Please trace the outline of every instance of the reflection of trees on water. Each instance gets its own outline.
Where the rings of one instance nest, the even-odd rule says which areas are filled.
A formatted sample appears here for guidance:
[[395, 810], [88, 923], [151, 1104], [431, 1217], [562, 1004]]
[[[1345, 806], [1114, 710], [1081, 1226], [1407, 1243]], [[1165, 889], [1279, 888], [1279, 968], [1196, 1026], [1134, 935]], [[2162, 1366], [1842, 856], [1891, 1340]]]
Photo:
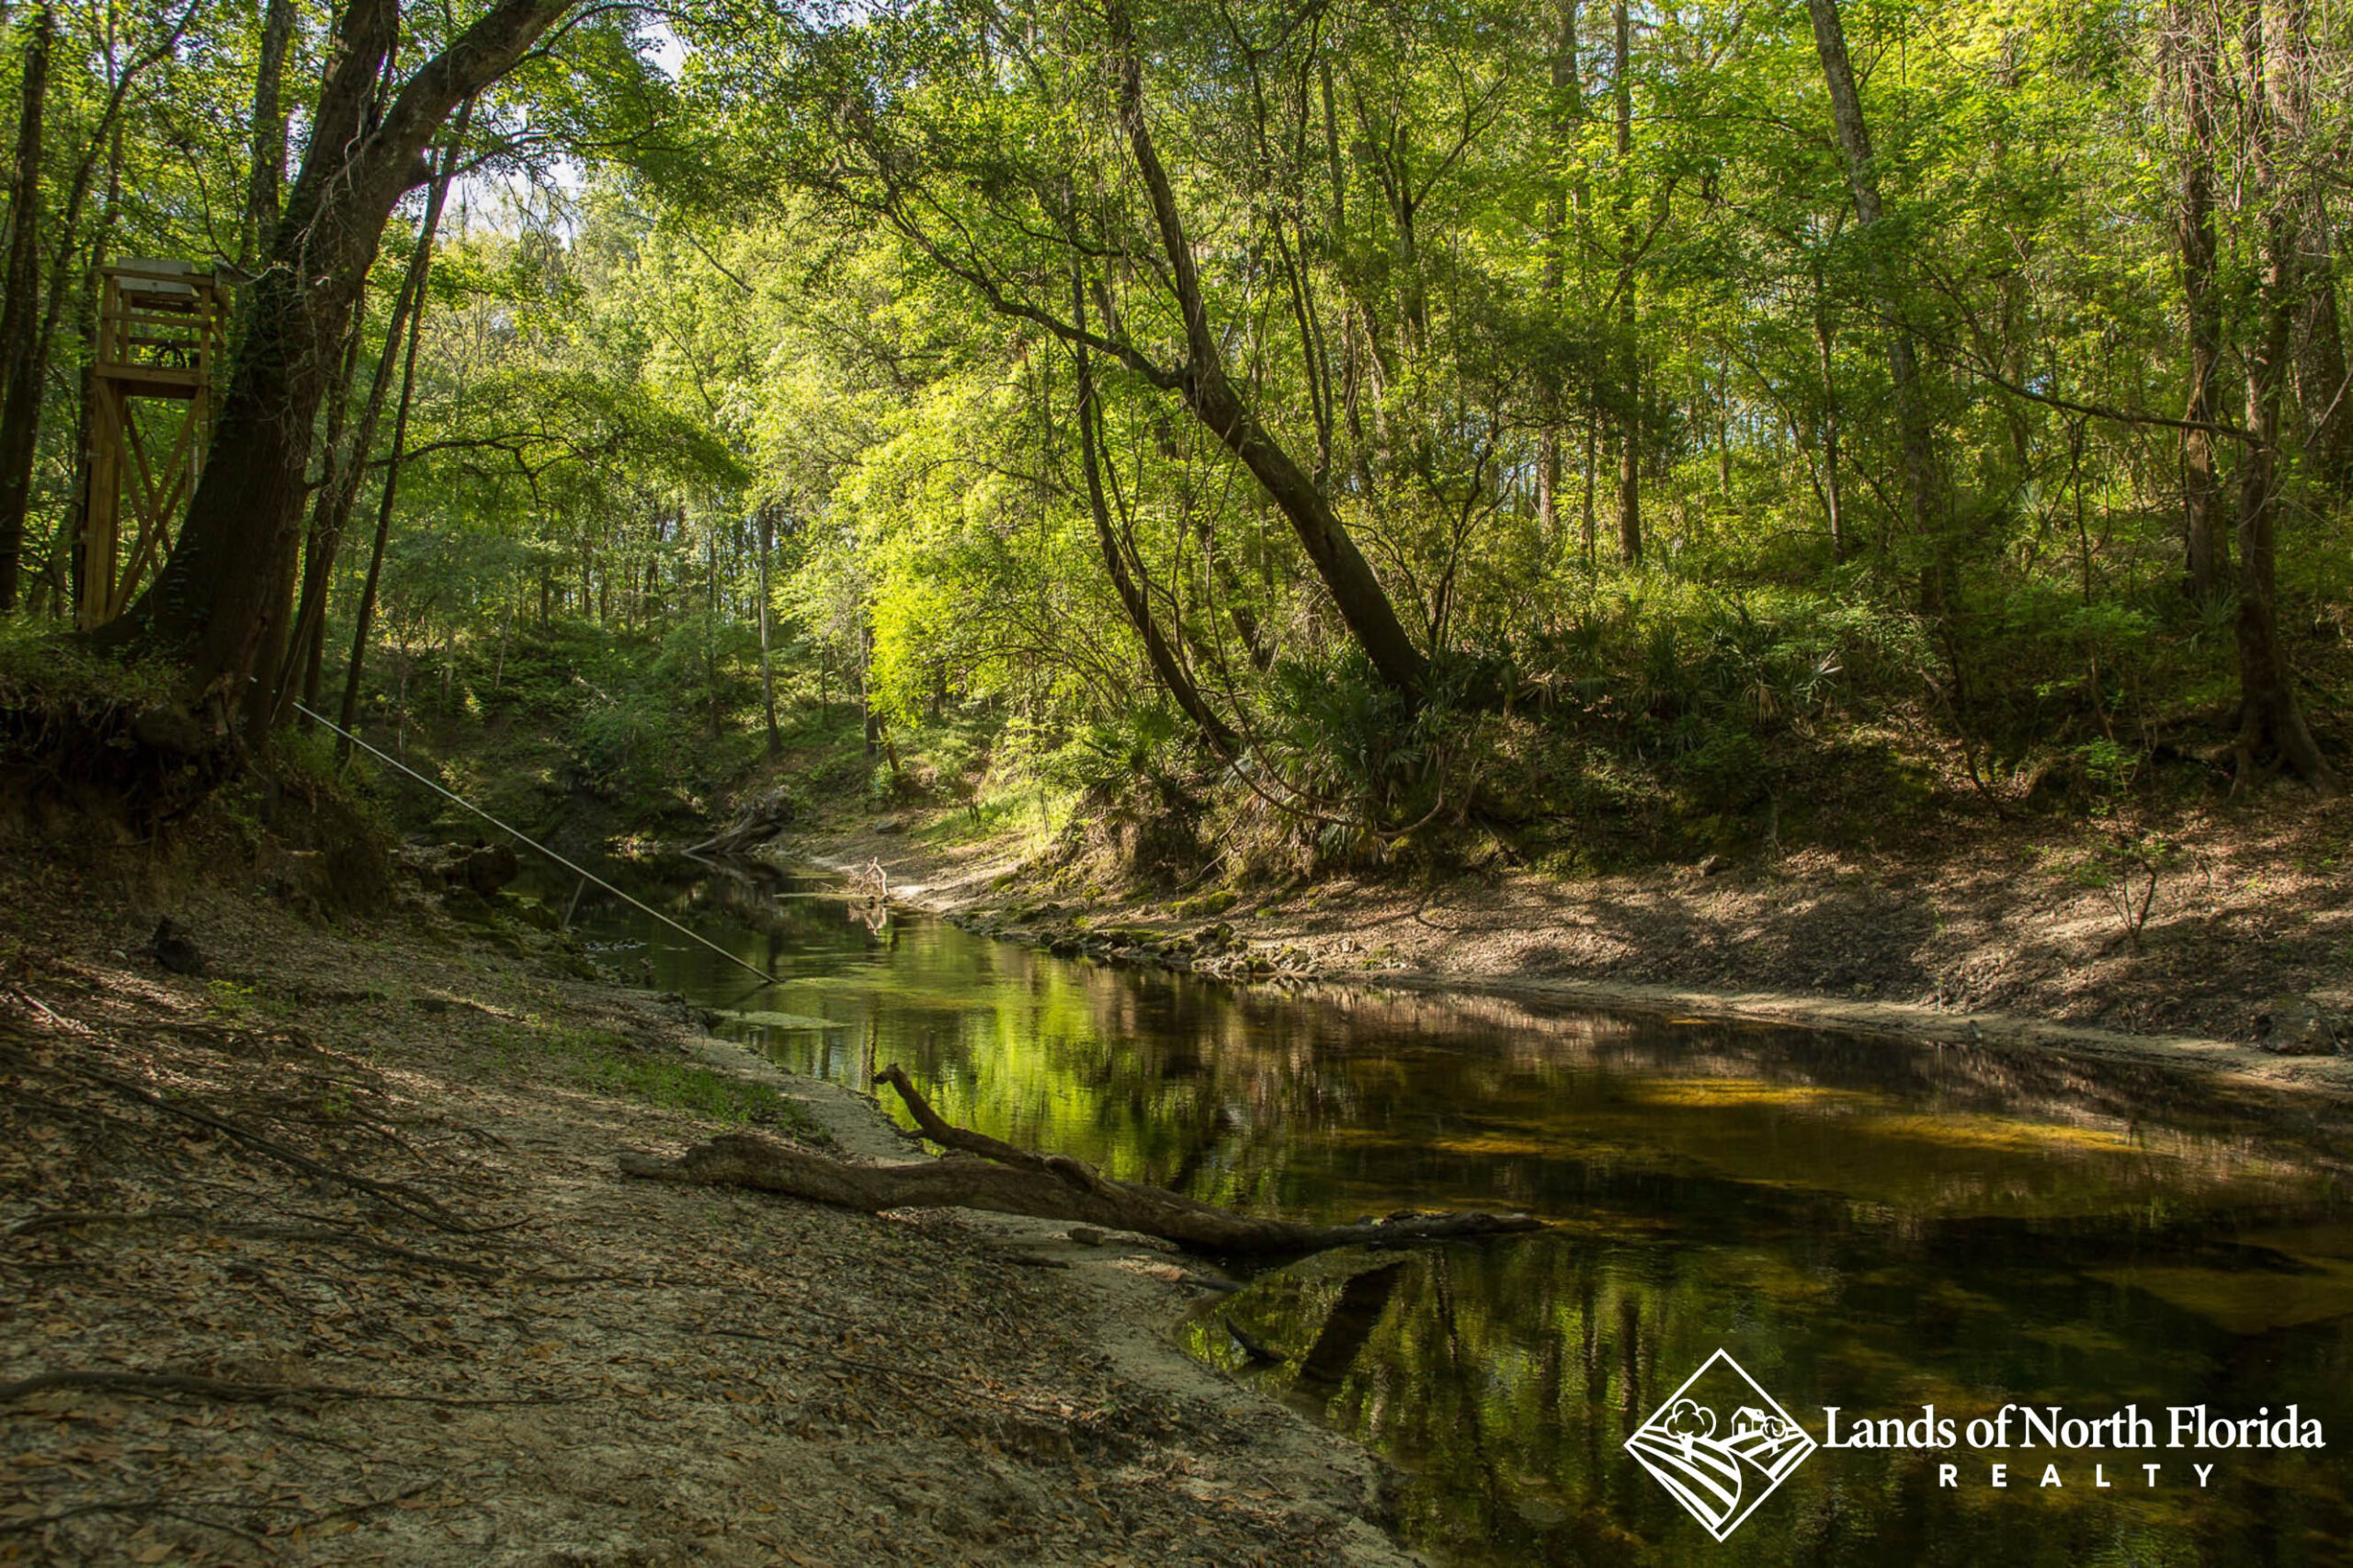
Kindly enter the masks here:
[[[1312, 989], [1298, 995], [1064, 960], [924, 921], [895, 922], [878, 938], [844, 903], [839, 881], [713, 875], [673, 891], [673, 908], [790, 981], [753, 1006], [835, 1019], [847, 1036], [769, 1035], [765, 1041], [790, 1065], [850, 1077], [884, 1060], [904, 1060], [945, 1111], [996, 1135], [1093, 1159], [1119, 1176], [1177, 1185], [1200, 1196], [1289, 1215], [1345, 1216], [1435, 1199], [1573, 1214], [1594, 1207], [1705, 1230], [1773, 1223], [1877, 1223], [1927, 1245], [1941, 1224], [1970, 1216], [2075, 1214], [2093, 1228], [2198, 1223], [2205, 1207], [2309, 1203], [2314, 1185], [2242, 1134], [2169, 1133], [2162, 1114], [2172, 1079], [2131, 1063], [2014, 1062], [1991, 1051], [1569, 1014], [1515, 1000]], [[2047, 1119], [2041, 1131], [1985, 1109], [2011, 1100]], [[2121, 1106], [2143, 1119], [2132, 1125], [2106, 1116]]]
[[[1420, 998], [1324, 1007], [1274, 993], [1233, 994], [1189, 979], [1105, 970], [1029, 953], [1000, 958], [1011, 979], [1058, 997], [1079, 1016], [1039, 1022], [1063, 1034], [1048, 1048], [1071, 1076], [1052, 1091], [1100, 1096], [1143, 1121], [1174, 1115], [1192, 1135], [1171, 1160], [1132, 1161], [1120, 1174], [1166, 1182], [1228, 1201], [1376, 1206], [1438, 1190], [1472, 1201], [1541, 1204], [1558, 1185], [1540, 1166], [1567, 1159], [1573, 1187], [1662, 1164], [1652, 1129], [1633, 1140], [1557, 1137], [1564, 1108], [1604, 1099], [1630, 1075], [1763, 1085], [1744, 1104], [1739, 1091], [1724, 1095], [1716, 1120], [1825, 1121], [1836, 1108], [1773, 1107], [1771, 1087], [1826, 1088], [1859, 1096], [1857, 1110], [1880, 1114], [1918, 1104], [1944, 1116], [2019, 1097], [2027, 1109], [2099, 1126], [2118, 1152], [2130, 1149], [2125, 1126], [2084, 1110], [2081, 1075], [2058, 1074], [2030, 1085], [1984, 1052], [1920, 1051], [1882, 1041], [1823, 1043], [1816, 1037], [1727, 1029], [1719, 1032], [1587, 1020], [1554, 1025], [1539, 1039], [1485, 1035]], [[1943, 1163], [1961, 1181], [1987, 1187], [1976, 1203], [2023, 1208], [2097, 1163], [2096, 1151], [2056, 1149], [2006, 1161], [1966, 1150]], [[2245, 1137], [2173, 1136], [2143, 1120], [2141, 1143], [2171, 1163], [2229, 1176], [2262, 1151]], [[2181, 1180], [2178, 1168], [2142, 1177], [2120, 1169], [2142, 1156], [2106, 1160], [2106, 1177], [2144, 1187]], [[1881, 1137], [1883, 1163], [1919, 1179], [1907, 1139]], [[981, 1061], [1006, 1042], [981, 1037], [970, 1042]], [[1108, 1126], [1095, 1153], [1116, 1151], [1120, 1136]], [[1917, 1193], [1896, 1207], [1938, 1206], [1932, 1195]], [[974, 1111], [986, 1116], [988, 1094], [975, 1084]], [[1685, 1107], [1674, 1119], [1689, 1123], [1709, 1111]], [[1222, 1115], [1205, 1115], [1203, 1079]], [[1514, 1158], [1515, 1141], [1537, 1158]]]
[[[2300, 1387], [2309, 1403], [2343, 1373], [2353, 1343], [2343, 1330], [2272, 1339], [2261, 1352], [2132, 1291], [2062, 1277], [2047, 1259], [1950, 1271], [1848, 1248], [1773, 1261], [1723, 1247], [1628, 1246], [1622, 1239], [1557, 1235], [1420, 1251], [1394, 1268], [1379, 1320], [1336, 1389], [1293, 1377], [1369, 1256], [1309, 1259], [1203, 1312], [1192, 1334], [1199, 1352], [1230, 1360], [1221, 1318], [1291, 1358], [1262, 1377], [1302, 1396], [1336, 1426], [1404, 1460], [1403, 1517], [1412, 1539], [1471, 1563], [1675, 1564], [1704, 1547], [1712, 1564], [2172, 1562], [2281, 1564], [2325, 1562], [2352, 1522], [2342, 1471], [2326, 1455], [2231, 1455], [2202, 1492], [2186, 1476], [2172, 1489], [2092, 1491], [2089, 1464], [2104, 1460], [2111, 1482], [2152, 1458], [2179, 1470], [2183, 1454], [2013, 1454], [2015, 1493], [1937, 1487], [1934, 1464], [1956, 1459], [1981, 1483], [1984, 1455], [1820, 1451], [1720, 1548], [1620, 1448], [1684, 1379], [1722, 1347], [1804, 1421], [1827, 1403], [1858, 1412], [1980, 1413], [2012, 1400], [2103, 1414], [2123, 1398], [2279, 1408]], [[1887, 1298], [1931, 1293], [1942, 1279], [1980, 1297], [1958, 1333], [1926, 1336]], [[2054, 1457], [2069, 1475], [2067, 1490], [2040, 1494], [2030, 1477]]]
[[1292, 993], [1256, 992], [1238, 1005], [1275, 1014], [1310, 1008], [1335, 1038], [1458, 1045], [1469, 1039], [1502, 1062], [1532, 1071], [1584, 1063], [1602, 1071], [1736, 1078], [1869, 1090], [1950, 1108], [2028, 1114], [2049, 1119], [2123, 1128], [2147, 1123], [2181, 1127], [2232, 1145], [2290, 1141], [2306, 1154], [2344, 1168], [2353, 1151], [2340, 1124], [2290, 1097], [2241, 1091], [2207, 1074], [2184, 1073], [2154, 1060], [2068, 1055], [2041, 1046], [2021, 1051], [1953, 1041], [1932, 1043], [1861, 1034], [1699, 1020], [1669, 1027], [1653, 1019], [1597, 1016], [1582, 1007], [1514, 997], [1370, 991], [1353, 987], [1311, 986]]
[[[1576, 1015], [1514, 1001], [1256, 990], [1060, 960], [911, 917], [872, 933], [842, 900], [710, 879], [680, 892], [679, 917], [790, 977], [752, 1005], [835, 1024], [766, 1037], [786, 1064], [861, 1082], [885, 1061], [904, 1062], [944, 1114], [997, 1136], [1267, 1213], [1340, 1218], [1418, 1201], [1529, 1208], [1563, 1221], [1560, 1232], [1521, 1242], [1416, 1253], [1346, 1310], [1346, 1278], [1394, 1257], [1285, 1271], [1225, 1306], [1244, 1327], [1302, 1362], [1323, 1343], [1321, 1404], [1344, 1426], [1415, 1462], [1403, 1505], [1420, 1539], [1514, 1562], [1671, 1562], [1696, 1542], [1723, 1563], [2005, 1562], [1989, 1544], [2009, 1538], [1934, 1487], [1932, 1460], [1822, 1455], [1718, 1548], [1620, 1449], [1658, 1400], [1721, 1345], [1802, 1416], [1815, 1407], [1983, 1409], [2029, 1395], [2107, 1411], [2123, 1391], [2234, 1409], [2353, 1384], [2345, 1324], [2240, 1339], [2125, 1282], [2134, 1269], [2186, 1262], [2214, 1270], [2269, 1267], [2232, 1237], [2234, 1225], [2329, 1217], [2334, 1197], [2305, 1146], [2204, 1122], [2170, 1075], [2133, 1063], [2011, 1060], [1991, 1051]], [[2227, 1489], [2200, 1497], [2135, 1494], [2128, 1514], [2088, 1494], [2059, 1496], [2032, 1517], [2060, 1521], [2040, 1560], [2086, 1562], [2100, 1529], [2117, 1562], [2214, 1551], [2214, 1561], [2292, 1562], [2301, 1529], [2350, 1527], [2334, 1472], [2288, 1467], [2264, 1494], [2235, 1460]], [[1223, 1353], [1213, 1322], [1198, 1331], [1204, 1352]]]

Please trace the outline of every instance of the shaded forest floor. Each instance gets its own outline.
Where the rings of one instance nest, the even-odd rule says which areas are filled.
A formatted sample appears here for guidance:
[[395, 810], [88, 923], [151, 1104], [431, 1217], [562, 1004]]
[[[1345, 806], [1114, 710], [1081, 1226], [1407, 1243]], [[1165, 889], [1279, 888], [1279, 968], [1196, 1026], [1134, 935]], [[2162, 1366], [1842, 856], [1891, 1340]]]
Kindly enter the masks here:
[[2270, 1081], [2353, 1087], [2353, 801], [2321, 803], [2282, 786], [2251, 807], [2184, 812], [2156, 824], [1944, 816], [1870, 848], [1810, 847], [1569, 878], [1519, 866], [1399, 880], [1339, 876], [1261, 888], [1156, 888], [1122, 881], [1086, 857], [1024, 859], [1015, 840], [963, 837], [958, 814], [908, 815], [787, 835], [777, 852], [887, 870], [894, 892], [986, 931], [1118, 961], [1161, 963], [1251, 982], [1313, 978], [1404, 986], [1482, 989], [1926, 1034], [2159, 1048]]
[[[81, 1563], [724, 1564], [1408, 1562], [1373, 1524], [1382, 1486], [1369, 1457], [1186, 1360], [1159, 1333], [1198, 1290], [1156, 1252], [1074, 1246], [1053, 1230], [955, 1213], [870, 1218], [747, 1193], [626, 1180], [614, 1168], [624, 1149], [666, 1153], [745, 1121], [862, 1154], [905, 1158], [908, 1149], [869, 1102], [769, 1070], [641, 997], [582, 979], [563, 941], [502, 915], [464, 925], [417, 900], [343, 930], [302, 919], [250, 883], [233, 845], [67, 853], [21, 837], [0, 857], [0, 1561]], [[202, 950], [210, 978], [165, 973], [145, 950], [159, 914], [170, 914]]]

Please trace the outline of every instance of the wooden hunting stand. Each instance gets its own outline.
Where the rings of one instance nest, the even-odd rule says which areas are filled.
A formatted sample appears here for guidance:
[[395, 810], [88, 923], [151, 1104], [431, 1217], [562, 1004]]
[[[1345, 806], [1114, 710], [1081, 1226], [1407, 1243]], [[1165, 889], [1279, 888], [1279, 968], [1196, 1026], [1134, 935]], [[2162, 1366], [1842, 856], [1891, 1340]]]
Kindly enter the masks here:
[[[169, 554], [175, 528], [200, 472], [219, 379], [225, 369], [229, 294], [226, 282], [188, 262], [135, 259], [98, 269], [99, 306], [94, 361], [87, 500], [78, 550], [78, 625], [86, 630], [106, 623], [127, 610], [143, 578]], [[183, 404], [176, 428], [152, 406], [158, 402]]]

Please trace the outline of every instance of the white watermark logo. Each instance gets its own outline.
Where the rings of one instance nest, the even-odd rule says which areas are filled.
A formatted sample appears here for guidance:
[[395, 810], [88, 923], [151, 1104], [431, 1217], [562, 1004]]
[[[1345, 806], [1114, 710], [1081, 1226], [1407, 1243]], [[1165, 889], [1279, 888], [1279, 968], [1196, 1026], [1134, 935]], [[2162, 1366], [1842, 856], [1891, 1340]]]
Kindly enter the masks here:
[[1624, 1448], [1719, 1541], [1725, 1540], [1817, 1447], [1815, 1441], [1724, 1351], [1718, 1349], [1627, 1441]]

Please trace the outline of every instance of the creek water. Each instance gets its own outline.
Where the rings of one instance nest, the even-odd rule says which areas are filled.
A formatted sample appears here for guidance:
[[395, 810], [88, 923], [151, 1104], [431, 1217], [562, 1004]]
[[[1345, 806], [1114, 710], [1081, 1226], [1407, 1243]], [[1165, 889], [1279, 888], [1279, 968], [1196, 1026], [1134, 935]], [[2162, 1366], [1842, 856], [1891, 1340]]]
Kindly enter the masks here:
[[[1207, 1301], [1177, 1329], [1185, 1347], [1380, 1449], [1402, 1469], [1394, 1519], [1404, 1538], [1449, 1563], [2294, 1564], [2353, 1562], [2353, 1135], [2325, 1108], [2249, 1095], [2146, 1064], [1534, 1005], [1335, 988], [1254, 989], [1050, 956], [920, 915], [867, 909], [826, 877], [712, 877], [633, 891], [780, 980], [770, 988], [620, 903], [584, 899], [574, 927], [615, 969], [724, 1013], [720, 1028], [792, 1070], [853, 1085], [896, 1061], [951, 1120], [1253, 1212], [1331, 1220], [1411, 1207], [1525, 1209], [1551, 1222], [1540, 1234], [1387, 1253], [1340, 1252], [1256, 1273], [1241, 1293]], [[1755, 1431], [1764, 1394], [1818, 1441], [1836, 1408], [1838, 1437], [1780, 1475], [1737, 1453], [1689, 1492], [1728, 1529], [1721, 1543], [1624, 1446], [1721, 1349], [1758, 1386], [1703, 1382], [1669, 1432]], [[2204, 1406], [2211, 1420], [2286, 1413], [2320, 1423], [2325, 1449], [2173, 1446], [2173, 1408]], [[1950, 1447], [1846, 1447], [1859, 1422], [1919, 1417], [1925, 1405], [1955, 1423]], [[2052, 1447], [2018, 1412], [2092, 1420], [2131, 1406], [2154, 1431], [2112, 1423], [2084, 1447]], [[2006, 1448], [1971, 1444], [1969, 1424], [2008, 1407]]]

